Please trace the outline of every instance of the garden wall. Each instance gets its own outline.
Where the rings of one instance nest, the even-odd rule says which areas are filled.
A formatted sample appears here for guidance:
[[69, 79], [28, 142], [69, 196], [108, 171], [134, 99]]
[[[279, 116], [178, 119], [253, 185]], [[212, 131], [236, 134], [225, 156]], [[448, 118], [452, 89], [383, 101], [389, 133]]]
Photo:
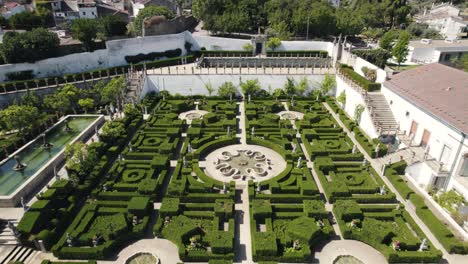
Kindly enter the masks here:
[[385, 81], [387, 77], [387, 73], [382, 69], [375, 65], [347, 51], [343, 50], [342, 52], [341, 63], [346, 64], [353, 67], [354, 70], [359, 74], [364, 77], [364, 73], [362, 71], [362, 67], [368, 67], [369, 69], [373, 69], [377, 70], [377, 74], [376, 83], [381, 83]]
[[158, 91], [167, 90], [172, 94], [190, 95], [194, 94], [209, 95], [206, 86], [209, 82], [215, 90], [213, 95], [217, 94], [218, 87], [225, 82], [231, 81], [238, 89], [238, 95], [241, 91], [239, 87], [240, 82], [244, 82], [250, 79], [258, 79], [263, 89], [268, 90], [270, 86], [272, 91], [277, 88], [282, 88], [287, 79], [288, 78], [292, 78], [298, 83], [304, 76], [308, 77], [309, 85], [313, 89], [318, 88], [319, 83], [323, 80], [324, 75], [252, 75], [253, 76], [233, 74], [235, 75], [148, 75], [141, 95], [142, 99], [146, 93], [153, 91], [160, 92]]
[[362, 97], [356, 90], [351, 87], [338, 75], [336, 75], [336, 84], [337, 82], [336, 96], [339, 96], [342, 91], [345, 91], [346, 97], [345, 111], [353, 120], [356, 105], [362, 104], [365, 108], [361, 116], [361, 120], [358, 126], [371, 138], [376, 138], [378, 137], [367, 108], [364, 106], [366, 105]]
[[126, 65], [125, 56], [130, 55], [136, 55], [141, 53], [146, 54], [152, 52], [160, 52], [180, 48], [183, 56], [187, 53], [184, 45], [186, 41], [192, 43], [192, 49], [196, 51], [199, 47], [188, 31], [183, 33], [170, 35], [115, 40], [106, 42], [106, 49], [98, 50], [92, 52], [88, 52], [72, 54], [61, 57], [47, 59], [31, 63], [24, 63], [0, 65], [0, 82], [6, 81], [6, 74], [12, 72], [16, 72], [32, 70], [35, 78], [39, 78], [53, 76], [61, 76], [65, 74], [82, 72], [96, 69], [113, 67], [115, 66]]

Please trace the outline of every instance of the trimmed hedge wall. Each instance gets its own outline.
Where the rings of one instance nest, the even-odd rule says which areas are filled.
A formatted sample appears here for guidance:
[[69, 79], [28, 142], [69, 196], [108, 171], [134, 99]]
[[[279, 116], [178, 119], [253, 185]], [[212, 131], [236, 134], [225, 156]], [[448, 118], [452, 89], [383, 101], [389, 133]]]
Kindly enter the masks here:
[[369, 92], [376, 91], [380, 90], [381, 86], [381, 84], [379, 83], [375, 83], [368, 80], [364, 77], [355, 72], [353, 68], [345, 64], [340, 64], [338, 71], [345, 76], [350, 79], [354, 81], [353, 82], [357, 84], [365, 90]]

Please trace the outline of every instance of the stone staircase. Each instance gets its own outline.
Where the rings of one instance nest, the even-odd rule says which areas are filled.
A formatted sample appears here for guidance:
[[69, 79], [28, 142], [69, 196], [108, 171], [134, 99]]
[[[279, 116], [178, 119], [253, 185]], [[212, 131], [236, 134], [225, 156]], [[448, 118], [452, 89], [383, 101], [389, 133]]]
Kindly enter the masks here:
[[139, 99], [144, 83], [144, 72], [147, 70], [139, 71], [135, 71], [131, 68], [128, 73], [126, 75], [126, 79], [127, 85], [126, 94], [124, 100], [127, 103], [136, 103]]
[[7, 220], [2, 220], [0, 223], [0, 245], [18, 245], [18, 243], [15, 236], [13, 232], [8, 226], [7, 222], [9, 221], [15, 226], [17, 226], [18, 222], [17, 220], [9, 219]]
[[40, 252], [33, 249], [21, 246], [13, 246], [7, 255], [1, 259], [0, 260], [0, 264], [7, 264], [12, 262], [19, 261], [23, 263], [28, 263], [33, 260], [38, 253]]
[[365, 102], [372, 121], [378, 135], [396, 135], [398, 125], [388, 104], [386, 100], [384, 95], [380, 92], [368, 92], [364, 97]]

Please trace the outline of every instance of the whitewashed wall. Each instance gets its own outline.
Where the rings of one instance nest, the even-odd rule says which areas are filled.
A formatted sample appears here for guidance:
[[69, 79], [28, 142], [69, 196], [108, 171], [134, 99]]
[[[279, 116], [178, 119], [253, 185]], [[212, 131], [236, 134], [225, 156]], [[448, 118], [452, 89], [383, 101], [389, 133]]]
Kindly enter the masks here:
[[356, 106], [360, 104], [366, 107], [361, 116], [360, 124], [359, 125], [362, 130], [371, 138], [377, 138], [378, 136], [374, 127], [372, 120], [368, 111], [365, 103], [361, 95], [355, 90], [346, 83], [342, 78], [337, 75], [336, 78], [337, 87], [336, 92], [336, 96], [339, 96], [342, 91], [345, 91], [346, 97], [346, 102], [344, 110], [351, 118], [354, 118], [354, 114]]
[[6, 73], [13, 72], [32, 70], [37, 78], [52, 76], [59, 76], [69, 73], [74, 73], [123, 65], [126, 65], [125, 56], [130, 55], [135, 55], [141, 53], [159, 52], [179, 48], [186, 54], [184, 44], [187, 41], [193, 44], [193, 49], [199, 49], [197, 44], [189, 32], [185, 32], [177, 34], [160, 36], [154, 36], [142, 38], [137, 38], [109, 41], [106, 43], [107, 49], [99, 50], [92, 52], [78, 53], [65, 56], [38, 61], [34, 63], [24, 63], [0, 65], [0, 81], [6, 81]]
[[241, 75], [148, 75], [147, 78], [148, 78], [142, 93], [142, 96], [149, 92], [154, 91], [158, 92], [164, 90], [168, 90], [171, 94], [192, 95], [208, 95], [206, 88], [206, 84], [210, 83], [215, 89], [213, 95], [217, 95], [217, 90], [224, 82], [231, 81], [238, 89], [238, 94], [242, 93], [239, 87], [240, 82], [244, 82], [253, 79], [258, 79], [260, 84], [264, 90], [269, 90], [269, 86], [273, 90], [277, 88], [282, 88], [288, 77], [294, 79], [297, 83], [305, 76], [308, 78], [310, 89], [318, 89], [319, 83], [323, 80], [324, 75]]
[[280, 51], [297, 50], [324, 50], [328, 52], [330, 57], [333, 51], [333, 43], [331, 42], [317, 41], [282, 41], [280, 46], [274, 50]]
[[[462, 149], [461, 154], [457, 156], [457, 151], [459, 147], [462, 137], [459, 132], [434, 116], [424, 111], [384, 86], [383, 85], [382, 91], [391, 109], [396, 120], [400, 125], [400, 130], [405, 131], [408, 136], [413, 120], [419, 124], [413, 140], [413, 144], [420, 144], [423, 134], [425, 128], [431, 133], [428, 145], [429, 145], [429, 155], [439, 161], [441, 161], [442, 153], [445, 145], [451, 149], [449, 157], [447, 160], [443, 161], [447, 170], [450, 170], [453, 164], [455, 163], [455, 168], [454, 173], [457, 174], [461, 168], [461, 158], [463, 153], [468, 153], [468, 146], [466, 142]], [[464, 192], [468, 198], [468, 188], [465, 187]], [[456, 183], [450, 183], [449, 187], [457, 186]]]
[[387, 73], [383, 70], [377, 66], [359, 57], [358, 56], [353, 66], [354, 70], [359, 74], [364, 77], [365, 77], [364, 73], [362, 72], [362, 68], [365, 67], [376, 70], [377, 76], [376, 81], [377, 83], [381, 83], [385, 81], [387, 76]]
[[246, 44], [251, 44], [251, 40], [243, 39], [234, 39], [217, 37], [203, 36], [193, 36], [194, 40], [197, 42], [199, 47], [204, 47], [208, 50], [243, 50], [243, 46]]
[[[250, 40], [234, 39], [204, 36], [197, 36], [193, 37], [188, 31], [182, 33], [169, 35], [143, 37], [108, 41], [106, 44], [106, 49], [89, 52], [80, 53], [38, 61], [34, 63], [24, 63], [0, 65], [0, 81], [6, 81], [6, 73], [32, 70], [36, 78], [38, 78], [61, 75], [117, 66], [126, 65], [125, 56], [130, 55], [135, 55], [141, 53], [146, 54], [152, 52], [160, 52], [178, 48], [182, 49], [183, 55], [187, 54], [184, 46], [186, 41], [192, 43], [192, 50], [198, 50], [202, 47], [212, 50], [242, 50], [244, 45], [251, 42]], [[333, 44], [328, 42], [310, 41], [284, 41], [278, 50], [326, 50], [331, 54], [333, 48]]]

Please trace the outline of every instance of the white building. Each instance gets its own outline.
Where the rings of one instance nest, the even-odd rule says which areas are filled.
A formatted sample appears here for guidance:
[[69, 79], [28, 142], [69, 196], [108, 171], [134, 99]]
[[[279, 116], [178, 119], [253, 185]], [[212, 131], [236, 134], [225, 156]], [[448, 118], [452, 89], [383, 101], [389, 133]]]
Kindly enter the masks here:
[[431, 28], [436, 30], [443, 36], [448, 39], [453, 39], [467, 37], [468, 31], [468, 21], [460, 16], [460, 10], [456, 7], [448, 3], [444, 3], [436, 6], [433, 5], [430, 11], [428, 13], [425, 9], [424, 13], [416, 18], [416, 22], [421, 23], [425, 23]]
[[68, 21], [71, 21], [78, 18], [84, 18], [93, 19], [107, 15], [120, 15], [128, 21], [128, 12], [115, 7], [116, 6], [120, 6], [119, 3], [122, 3], [122, 7], [124, 2], [116, 2], [116, 5], [110, 5], [100, 1], [92, 0], [57, 0], [51, 3], [55, 18], [57, 23]]
[[410, 41], [409, 48], [409, 52], [406, 63], [413, 63], [424, 64], [433, 63], [440, 62], [438, 63], [448, 64], [452, 59], [456, 58], [460, 58], [463, 54], [468, 53], [468, 39], [450, 40], [439, 40], [421, 39], [423, 40]]
[[400, 73], [392, 77], [392, 79], [383, 83], [381, 92], [385, 97], [400, 128], [412, 141], [412, 145], [419, 145], [425, 148], [429, 158], [438, 164], [436, 168], [429, 166], [429, 162], [417, 162], [408, 166], [406, 173], [423, 189], [430, 185], [442, 188], [453, 189], [464, 195], [465, 199], [468, 199], [468, 141], [467, 137], [468, 131], [468, 73], [437, 63], [433, 63]]

